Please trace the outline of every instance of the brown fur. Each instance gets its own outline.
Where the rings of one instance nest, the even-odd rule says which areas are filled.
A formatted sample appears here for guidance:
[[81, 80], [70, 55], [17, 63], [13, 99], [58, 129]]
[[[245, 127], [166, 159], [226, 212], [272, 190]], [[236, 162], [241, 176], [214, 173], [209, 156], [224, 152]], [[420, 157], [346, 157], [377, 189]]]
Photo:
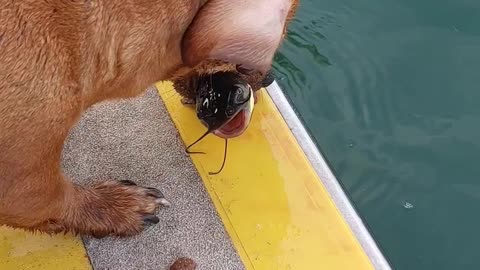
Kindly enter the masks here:
[[[64, 141], [72, 127], [88, 107], [103, 100], [136, 96], [155, 81], [173, 79], [184, 97], [194, 95], [191, 84], [198, 74], [222, 70], [234, 70], [239, 64], [256, 70], [250, 75], [239, 74], [258, 87], [258, 83], [271, 64], [273, 55], [279, 44], [267, 42], [280, 40], [281, 31], [261, 26], [231, 32], [235, 27], [216, 29], [217, 23], [228, 23], [228, 18], [221, 12], [228, 11], [229, 16], [254, 12], [246, 6], [235, 7], [232, 0], [120, 0], [116, 1], [98, 0], [73, 1], [59, 0], [0, 0], [0, 223], [15, 227], [52, 232], [69, 231], [97, 236], [114, 235], [125, 236], [139, 233], [161, 202], [162, 194], [155, 190], [126, 183], [106, 181], [91, 187], [78, 186], [66, 179], [60, 168], [60, 158]], [[273, 0], [283, 7], [272, 6], [272, 10], [283, 11], [284, 4], [293, 1], [296, 8], [296, 0]], [[280, 19], [275, 27], [285, 30], [287, 20]], [[259, 3], [271, 0], [249, 0], [241, 2]], [[293, 17], [293, 8], [287, 11]], [[266, 39], [261, 33], [269, 33]]]

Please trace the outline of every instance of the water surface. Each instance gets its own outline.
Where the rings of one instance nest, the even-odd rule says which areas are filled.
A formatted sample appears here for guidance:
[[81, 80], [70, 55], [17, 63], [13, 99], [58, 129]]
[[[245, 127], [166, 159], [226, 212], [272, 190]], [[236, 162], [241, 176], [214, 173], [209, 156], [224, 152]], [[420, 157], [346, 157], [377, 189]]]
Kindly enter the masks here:
[[416, 270], [439, 269], [480, 269], [479, 253], [480, 229], [480, 1], [468, 0], [371, 0], [367, 1], [345, 0], [301, 0], [301, 7], [290, 29], [288, 39], [276, 58], [275, 69], [279, 82], [346, 190], [394, 269]]

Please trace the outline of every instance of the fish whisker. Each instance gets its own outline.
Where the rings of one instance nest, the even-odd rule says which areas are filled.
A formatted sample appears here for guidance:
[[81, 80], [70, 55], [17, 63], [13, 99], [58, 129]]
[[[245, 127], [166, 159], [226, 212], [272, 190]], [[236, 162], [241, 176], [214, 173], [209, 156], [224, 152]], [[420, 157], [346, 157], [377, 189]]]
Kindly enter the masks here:
[[208, 131], [204, 134], [198, 139], [194, 142], [188, 146], [187, 146], [185, 150], [187, 152], [185, 153], [192, 154], [205, 154], [205, 152], [199, 152], [193, 151], [189, 151], [190, 148], [199, 142], [209, 134], [211, 133], [211, 130], [206, 130]]
[[220, 173], [223, 169], [225, 165], [227, 156], [228, 143], [228, 139], [226, 138], [225, 138], [225, 142], [224, 155], [222, 164], [220, 169], [216, 172], [209, 172], [209, 175], [216, 175]]

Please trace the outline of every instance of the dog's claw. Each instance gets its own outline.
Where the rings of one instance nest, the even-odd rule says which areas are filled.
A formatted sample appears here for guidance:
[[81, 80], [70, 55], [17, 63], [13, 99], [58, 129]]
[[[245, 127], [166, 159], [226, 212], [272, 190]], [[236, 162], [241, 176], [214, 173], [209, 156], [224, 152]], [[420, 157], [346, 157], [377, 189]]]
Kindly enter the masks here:
[[[166, 201], [165, 197], [161, 191], [155, 188], [151, 187], [147, 187], [143, 188], [146, 190], [145, 192], [147, 196], [151, 196], [151, 197], [155, 198], [155, 202], [157, 205], [161, 205], [165, 207], [169, 207], [172, 205], [171, 204], [167, 199]], [[129, 180], [121, 180], [123, 181], [118, 181], [121, 182], [123, 184], [127, 186], [136, 186], [138, 185], [134, 182]]]
[[163, 193], [159, 190], [155, 188], [149, 187], [145, 189], [147, 189], [147, 195], [157, 198], [164, 198], [164, 197]]
[[134, 182], [129, 180], [123, 180], [119, 181], [119, 182], [127, 186], [136, 186], [138, 185]]
[[147, 195], [151, 196], [155, 198], [156, 198], [155, 203], [167, 207], [171, 206], [171, 204], [167, 199], [166, 201], [165, 197], [162, 192], [155, 188], [147, 188]]
[[157, 216], [153, 215], [148, 215], [144, 217], [143, 220], [146, 226], [147, 225], [154, 224], [158, 224], [160, 220], [159, 219]]
[[155, 200], [156, 203], [165, 207], [170, 207], [171, 205], [171, 203], [167, 200], [164, 198], [159, 198]]

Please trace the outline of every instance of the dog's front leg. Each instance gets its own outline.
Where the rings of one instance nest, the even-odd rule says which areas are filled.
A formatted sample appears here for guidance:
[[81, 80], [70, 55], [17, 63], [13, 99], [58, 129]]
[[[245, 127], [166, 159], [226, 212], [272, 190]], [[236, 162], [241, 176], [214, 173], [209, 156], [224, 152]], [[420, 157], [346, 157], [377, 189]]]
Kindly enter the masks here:
[[164, 198], [162, 193], [156, 189], [138, 186], [128, 181], [107, 181], [92, 187], [84, 187], [76, 185], [65, 179], [58, 169], [37, 173], [17, 180], [15, 185], [21, 185], [23, 189], [11, 189], [10, 193], [5, 194], [0, 211], [0, 223], [16, 227], [54, 233], [66, 231], [99, 237], [110, 235], [123, 236], [130, 236], [141, 232], [145, 225], [159, 222], [158, 218], [153, 214], [158, 205], [169, 205], [168, 201]]

